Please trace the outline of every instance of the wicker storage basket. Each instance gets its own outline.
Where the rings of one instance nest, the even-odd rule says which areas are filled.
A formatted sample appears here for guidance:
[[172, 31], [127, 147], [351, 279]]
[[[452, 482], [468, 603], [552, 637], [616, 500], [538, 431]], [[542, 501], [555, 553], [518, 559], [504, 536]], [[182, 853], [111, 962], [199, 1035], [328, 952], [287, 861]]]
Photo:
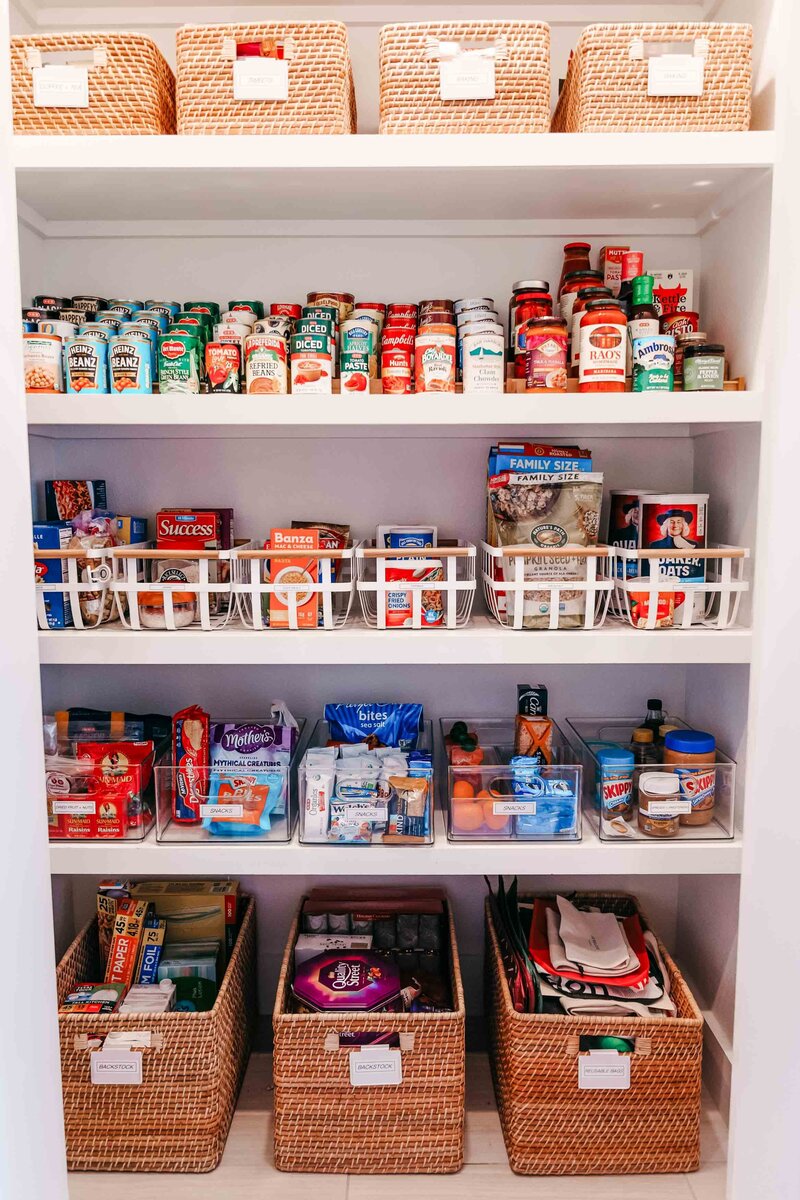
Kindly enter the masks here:
[[[350, 134], [356, 131], [356, 107], [346, 25], [334, 21], [289, 22], [221, 25], [185, 26], [177, 31], [177, 94], [178, 132], [184, 134]], [[292, 52], [288, 64], [289, 89], [287, 100], [235, 100], [233, 92], [233, 63], [225, 48], [235, 43], [263, 40], [288, 41]]]
[[[548, 131], [550, 108], [550, 26], [538, 21], [454, 21], [392, 24], [383, 27], [380, 36], [380, 133], [535, 133]], [[505, 38], [506, 56], [495, 63], [495, 99], [442, 101], [440, 94], [439, 60], [427, 57], [428, 38], [467, 44], [493, 43]]]
[[[453, 1173], [463, 1165], [465, 1064], [465, 1013], [462, 983], [452, 917], [448, 913], [454, 1012], [430, 1014], [293, 1014], [289, 1010], [294, 945], [298, 928], [295, 921], [283, 960], [273, 1018], [274, 1042], [274, 1132], [276, 1168], [284, 1171], [364, 1174]], [[403, 1079], [400, 1085], [353, 1087], [349, 1080], [349, 1048], [339, 1048], [339, 1031], [394, 1032], [400, 1033]]]
[[[611, 1175], [693, 1171], [698, 1169], [702, 1039], [702, 1017], [672, 958], [661, 948], [679, 1015], [675, 1018], [612, 1018], [523, 1014], [514, 1011], [491, 914], [487, 903], [486, 999], [496, 1097], [510, 1164], [515, 1173], [533, 1175]], [[630, 1090], [579, 1090], [577, 1061], [580, 1036], [608, 1035], [635, 1039]], [[638, 911], [632, 898], [599, 893], [579, 897], [620, 916]]]
[[[93, 33], [61, 33], [13, 37], [11, 43], [13, 126], [17, 134], [175, 134], [175, 77], [152, 39], [133, 33]], [[34, 105], [32, 64], [36, 62], [37, 52], [58, 61], [87, 63], [89, 70], [89, 104], [87, 108], [38, 107]]]
[[[247, 899], [241, 929], [213, 1010], [202, 1012], [172, 1012], [152, 1016], [59, 1014], [62, 1080], [68, 1168], [75, 1171], [202, 1172], [213, 1170], [221, 1159], [249, 1053], [255, 1016], [255, 901]], [[143, 1050], [143, 1081], [140, 1085], [98, 1086], [90, 1082], [90, 1052], [85, 1046], [87, 1035], [105, 1034], [112, 1030], [150, 1030], [156, 1044]], [[91, 921], [76, 938], [58, 966], [57, 981], [59, 1004], [78, 982], [100, 979], [96, 921]]]
[[[749, 129], [751, 112], [752, 28], [749, 24], [684, 22], [636, 24], [595, 24], [584, 29], [570, 60], [551, 126], [552, 132], [634, 132], [642, 130], [689, 132], [739, 131]], [[648, 96], [648, 58], [631, 56], [631, 49], [638, 40], [672, 46], [705, 38], [707, 45], [702, 96]]]

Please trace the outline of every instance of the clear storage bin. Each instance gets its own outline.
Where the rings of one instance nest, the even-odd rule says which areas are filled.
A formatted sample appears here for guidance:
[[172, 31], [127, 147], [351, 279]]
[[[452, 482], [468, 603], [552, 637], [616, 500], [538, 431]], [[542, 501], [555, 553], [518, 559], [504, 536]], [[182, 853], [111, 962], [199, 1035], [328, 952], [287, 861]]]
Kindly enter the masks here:
[[443, 807], [447, 815], [447, 830], [450, 841], [473, 840], [579, 841], [581, 837], [581, 813], [582, 767], [575, 753], [557, 725], [553, 722], [552, 741], [552, 763], [539, 765], [532, 758], [529, 766], [510, 766], [514, 753], [514, 722], [504, 719], [479, 719], [465, 721], [470, 731], [474, 731], [484, 755], [481, 764], [454, 765], [450, 764], [446, 737], [455, 720], [442, 718], [440, 722], [441, 751], [443, 756], [442, 780], [446, 790]]
[[166, 630], [171, 632], [187, 628], [210, 630], [222, 628], [227, 625], [236, 609], [233, 592], [233, 560], [237, 551], [252, 547], [251, 541], [239, 541], [232, 550], [158, 549], [153, 542], [113, 548], [113, 562], [122, 564], [122, 570], [115, 578], [112, 585], [117, 601], [119, 614], [125, 626], [133, 630]]
[[[610, 608], [615, 617], [638, 629], [674, 628], [687, 629], [700, 626], [712, 629], [727, 629], [736, 621], [742, 596], [750, 586], [744, 578], [744, 565], [750, 554], [749, 549], [720, 545], [669, 554], [661, 550], [615, 548], [611, 574], [615, 582]], [[681, 578], [681, 572], [692, 559], [703, 564], [705, 577], [702, 581]]]
[[[328, 630], [343, 627], [352, 607], [355, 582], [353, 562], [356, 546], [333, 550], [261, 549], [250, 548], [237, 550], [234, 562], [234, 589], [240, 616], [244, 624], [256, 630], [275, 628], [286, 629], [315, 628]], [[286, 559], [295, 564], [298, 556], [309, 559], [304, 570], [289, 565], [284, 572], [278, 571], [274, 582], [270, 582], [271, 563]], [[271, 609], [280, 617], [280, 624], [272, 620]]]
[[[59, 754], [45, 756], [45, 784], [49, 841], [141, 841], [147, 836], [155, 820], [155, 776], [159, 746], [135, 760], [129, 760], [117, 749], [118, 741], [110, 736], [95, 734], [69, 743]], [[97, 756], [91, 760], [78, 753], [82, 744], [100, 744], [109, 740], [108, 757]]]
[[602, 546], [581, 548], [576, 546], [533, 550], [530, 545], [496, 547], [482, 541], [482, 573], [485, 599], [491, 615], [502, 625], [511, 629], [550, 629], [571, 628], [596, 629], [604, 624], [613, 590], [612, 571], [612, 549]]
[[[347, 822], [341, 822], [337, 801], [344, 802], [336, 793], [336, 779], [327, 784], [323, 772], [307, 766], [300, 760], [298, 771], [299, 841], [304, 844], [417, 846], [434, 843], [434, 768], [425, 774], [413, 775], [414, 769], [410, 763], [407, 771], [392, 773], [391, 778], [413, 779], [415, 785], [420, 779], [426, 784], [426, 788], [415, 787], [412, 795], [389, 784], [378, 797], [364, 797], [364, 802], [348, 799]], [[305, 750], [326, 746], [330, 738], [329, 723], [321, 719], [316, 725]], [[425, 719], [418, 737], [416, 749], [432, 756], [433, 739], [432, 722]]]
[[[356, 551], [358, 577], [357, 588], [365, 622], [374, 628], [452, 629], [464, 626], [470, 618], [476, 590], [475, 571], [476, 549], [472, 543], [460, 542], [457, 546], [437, 546], [429, 549], [397, 548], [376, 548], [373, 543], [360, 545]], [[401, 573], [409, 578], [397, 578]]]
[[[583, 763], [584, 807], [586, 816], [601, 840], [624, 841], [710, 840], [732, 838], [734, 832], [735, 762], [717, 748], [714, 764], [702, 764], [689, 768], [680, 780], [680, 792], [674, 799], [662, 801], [676, 817], [691, 817], [703, 794], [707, 797], [710, 788], [714, 801], [706, 824], [687, 824], [681, 819], [674, 834], [666, 832], [661, 836], [643, 832], [639, 826], [639, 782], [643, 773], [653, 773], [658, 776], [674, 776], [676, 767], [657, 761], [662, 747], [655, 745], [654, 761], [644, 765], [636, 764], [630, 769], [617, 764], [603, 752], [617, 748], [630, 749], [633, 730], [641, 726], [641, 718], [611, 717], [567, 720], [567, 731], [578, 759]], [[682, 719], [669, 717], [666, 723], [678, 729], [689, 729]], [[668, 810], [663, 807], [659, 814], [667, 825]]]
[[[202, 771], [206, 801], [201, 807], [199, 821], [193, 822], [175, 820], [173, 808], [177, 774], [171, 749], [156, 769], [156, 835], [159, 842], [215, 843], [221, 845], [246, 842], [262, 844], [266, 842], [287, 843], [293, 836], [297, 819], [297, 766], [304, 748], [305, 718], [298, 718], [298, 738], [288, 766], [255, 767], [249, 775], [242, 771], [233, 781], [234, 769], [206, 768]], [[253, 722], [230, 718], [213, 718], [211, 724], [226, 723], [245, 726]], [[243, 819], [249, 814], [253, 822], [245, 824]]]

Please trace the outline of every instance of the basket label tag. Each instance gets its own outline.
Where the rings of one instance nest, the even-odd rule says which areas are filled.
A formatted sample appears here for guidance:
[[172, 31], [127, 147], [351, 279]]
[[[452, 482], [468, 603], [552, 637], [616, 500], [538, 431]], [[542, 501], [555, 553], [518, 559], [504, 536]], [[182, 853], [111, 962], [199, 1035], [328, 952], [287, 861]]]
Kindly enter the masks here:
[[69, 66], [52, 64], [34, 68], [32, 72], [33, 80], [33, 102], [35, 107], [89, 108], [88, 68], [84, 66]]
[[57, 800], [53, 799], [51, 803], [53, 813], [58, 815], [62, 814], [79, 816], [92, 815], [96, 814], [96, 802], [92, 799], [85, 799]]
[[233, 63], [233, 83], [234, 99], [242, 101], [256, 101], [260, 100], [283, 101], [288, 100], [289, 84], [287, 61], [257, 57], [242, 57]]
[[141, 1053], [125, 1049], [102, 1049], [91, 1054], [91, 1084], [110, 1085], [141, 1085], [143, 1080]]
[[648, 96], [699, 96], [703, 95], [705, 58], [688, 54], [665, 54], [648, 58]]
[[630, 1086], [630, 1057], [613, 1051], [591, 1051], [586, 1055], [581, 1055], [578, 1059], [578, 1090], [628, 1090]]
[[492, 811], [494, 815], [536, 815], [537, 805], [536, 801], [493, 801]]
[[439, 61], [440, 78], [440, 97], [443, 101], [495, 99], [495, 59], [467, 54], [461, 54], [452, 59], [443, 59]]
[[397, 1049], [388, 1049], [382, 1046], [365, 1046], [358, 1051], [350, 1052], [349, 1059], [350, 1082], [353, 1087], [396, 1085], [402, 1083], [402, 1066], [401, 1051]]
[[243, 816], [243, 804], [231, 803], [233, 804], [202, 804], [198, 807], [201, 818], [222, 818], [241, 819]]

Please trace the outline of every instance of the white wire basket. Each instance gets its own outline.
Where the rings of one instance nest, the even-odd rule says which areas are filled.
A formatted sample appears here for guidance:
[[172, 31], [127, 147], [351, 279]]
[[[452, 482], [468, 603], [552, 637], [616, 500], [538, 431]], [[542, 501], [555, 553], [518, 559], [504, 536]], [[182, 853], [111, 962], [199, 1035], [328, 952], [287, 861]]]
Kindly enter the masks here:
[[503, 626], [517, 630], [598, 629], [606, 619], [613, 590], [613, 550], [606, 546], [587, 547], [569, 546], [535, 550], [529, 545], [495, 547], [482, 542], [482, 574], [486, 603], [493, 617]]
[[[112, 587], [122, 576], [122, 564], [113, 557], [114, 547], [67, 549], [42, 549], [34, 546], [34, 564], [61, 561], [60, 581], [49, 581], [36, 569], [36, 610], [39, 629], [70, 628], [90, 630], [119, 619], [119, 608]], [[48, 618], [46, 597], [57, 595], [63, 597], [66, 605], [68, 601], [72, 616], [71, 624], [54, 626]]]
[[356, 550], [357, 586], [363, 617], [369, 626], [383, 630], [402, 628], [420, 629], [424, 628], [453, 629], [463, 627], [470, 618], [476, 590], [476, 548], [474, 544], [459, 541], [458, 545], [418, 549], [375, 548], [374, 543], [360, 545]]
[[[234, 560], [234, 587], [240, 618], [245, 625], [256, 630], [276, 628], [296, 630], [310, 628], [329, 630], [339, 628], [345, 624], [352, 606], [355, 580], [353, 562], [356, 546], [339, 549], [302, 550], [301, 556], [308, 559], [308, 567], [302, 580], [294, 582], [282, 579], [280, 569], [275, 574], [275, 581], [270, 583], [270, 574], [274, 572], [274, 564], [283, 559], [297, 561], [298, 549], [264, 549], [248, 548], [237, 551]], [[279, 614], [280, 624], [274, 619]]]
[[[745, 561], [750, 557], [749, 549], [724, 545], [667, 554], [663, 550], [615, 548], [611, 573], [615, 585], [610, 609], [616, 618], [638, 629], [676, 628], [683, 629], [702, 627], [709, 629], [727, 629], [736, 622], [742, 595], [750, 588], [744, 577]], [[705, 563], [705, 579], [698, 581], [687, 580], [676, 574], [692, 559]], [[648, 574], [642, 574], [646, 563]]]
[[[233, 591], [232, 565], [235, 552], [253, 544], [249, 541], [239, 541], [235, 549], [223, 550], [181, 549], [158, 549], [153, 542], [117, 547], [111, 551], [112, 559], [123, 568], [112, 584], [120, 618], [127, 628], [138, 631], [160, 629], [171, 632], [186, 629], [201, 629], [207, 631], [225, 628], [236, 609]], [[168, 579], [170, 562], [174, 564], [174, 572], [182, 578]], [[157, 563], [161, 571], [162, 578], [158, 578]]]

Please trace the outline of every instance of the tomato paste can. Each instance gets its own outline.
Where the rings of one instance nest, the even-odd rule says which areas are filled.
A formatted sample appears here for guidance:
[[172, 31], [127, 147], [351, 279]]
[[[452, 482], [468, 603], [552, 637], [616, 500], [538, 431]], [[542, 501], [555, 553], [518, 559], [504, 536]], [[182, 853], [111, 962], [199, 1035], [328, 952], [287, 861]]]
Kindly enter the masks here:
[[357, 350], [342, 351], [340, 365], [341, 392], [363, 392], [368, 393], [370, 389], [371, 367], [370, 357], [365, 351]]
[[79, 335], [67, 340], [64, 347], [66, 392], [70, 393], [93, 394], [107, 394], [109, 390], [108, 367], [108, 344], [103, 340]]
[[245, 343], [245, 389], [247, 393], [276, 394], [287, 394], [287, 341], [278, 333], [250, 334]]
[[241, 354], [239, 346], [234, 343], [209, 342], [205, 349], [205, 371], [210, 393], [239, 393], [241, 389], [240, 379], [241, 373]]

